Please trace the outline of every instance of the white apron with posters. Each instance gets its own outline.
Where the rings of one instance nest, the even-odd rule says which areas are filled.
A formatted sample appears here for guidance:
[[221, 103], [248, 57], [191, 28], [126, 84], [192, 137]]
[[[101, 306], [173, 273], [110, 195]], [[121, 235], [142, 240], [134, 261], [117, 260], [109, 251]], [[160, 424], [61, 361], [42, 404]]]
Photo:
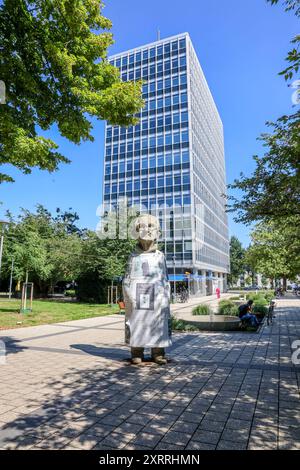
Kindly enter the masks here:
[[164, 254], [158, 250], [151, 252], [133, 252], [129, 258], [126, 272], [123, 282], [123, 291], [125, 306], [125, 342], [132, 347], [167, 347], [171, 345], [171, 337], [170, 298], [170, 285], [168, 279], [166, 263]]

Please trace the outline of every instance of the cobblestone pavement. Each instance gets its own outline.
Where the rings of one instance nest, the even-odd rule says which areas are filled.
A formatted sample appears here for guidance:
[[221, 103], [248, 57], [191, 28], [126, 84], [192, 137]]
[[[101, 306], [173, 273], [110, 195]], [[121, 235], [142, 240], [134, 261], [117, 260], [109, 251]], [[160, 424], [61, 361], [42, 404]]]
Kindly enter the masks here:
[[140, 367], [131, 366], [128, 361], [129, 353], [123, 342], [123, 317], [115, 315], [52, 325], [46, 325], [2, 332], [7, 350], [6, 365], [0, 365], [0, 449], [173, 449], [300, 449], [300, 404], [299, 397], [300, 365], [294, 366], [291, 361], [291, 343], [300, 338], [300, 299], [279, 300], [273, 327], [263, 326], [259, 333], [194, 333], [176, 334], [169, 355], [172, 361], [166, 366], [161, 367], [148, 363]]

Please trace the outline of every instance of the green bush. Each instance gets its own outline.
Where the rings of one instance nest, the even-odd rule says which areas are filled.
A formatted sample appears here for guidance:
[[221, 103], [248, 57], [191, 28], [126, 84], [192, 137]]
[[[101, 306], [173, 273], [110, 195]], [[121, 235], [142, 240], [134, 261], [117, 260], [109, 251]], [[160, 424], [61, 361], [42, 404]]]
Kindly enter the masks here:
[[263, 304], [255, 303], [253, 307], [253, 313], [256, 314], [261, 314], [266, 315], [268, 312], [268, 308]]
[[197, 327], [193, 325], [187, 323], [183, 320], [177, 319], [176, 317], [172, 316], [171, 317], [171, 325], [172, 331], [198, 331]]
[[234, 296], [232, 297], [231, 297], [227, 300], [234, 301], [239, 301], [240, 300], [240, 296]]
[[64, 295], [67, 297], [76, 297], [76, 291], [74, 290], [66, 290]]
[[260, 291], [256, 294], [257, 293], [248, 293], [246, 296], [247, 300], [248, 300], [252, 299], [254, 302], [265, 303], [265, 305], [269, 304], [270, 302], [274, 297], [274, 292], [272, 291]]
[[77, 289], [77, 299], [82, 302], [105, 304], [107, 303], [107, 288], [110, 283], [102, 279], [95, 273], [90, 273], [88, 272], [83, 275], [77, 279], [78, 286]]
[[238, 308], [236, 304], [233, 301], [229, 300], [223, 300], [219, 302], [218, 313], [220, 315], [237, 316], [238, 314]]
[[274, 299], [274, 293], [271, 289], [271, 292], [270, 290], [268, 291], [263, 291], [262, 293], [264, 297], [267, 301], [269, 304], [271, 300]]
[[213, 314], [213, 312], [210, 306], [206, 304], [200, 304], [192, 310], [192, 315], [208, 315]]
[[256, 304], [257, 303], [261, 305], [266, 305], [269, 303], [267, 299], [265, 297], [263, 293], [259, 293], [257, 294], [251, 293], [253, 294], [247, 294], [246, 298], [248, 299], [246, 300], [254, 300], [252, 301]]

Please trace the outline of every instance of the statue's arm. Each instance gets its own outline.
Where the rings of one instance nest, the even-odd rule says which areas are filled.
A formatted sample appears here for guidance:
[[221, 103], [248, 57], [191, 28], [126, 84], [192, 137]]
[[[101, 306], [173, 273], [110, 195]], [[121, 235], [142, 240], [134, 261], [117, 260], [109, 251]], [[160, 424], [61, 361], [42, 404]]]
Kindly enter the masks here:
[[132, 256], [130, 256], [127, 263], [126, 271], [125, 275], [123, 279], [123, 293], [125, 304], [126, 306], [126, 301], [132, 303], [134, 302], [134, 293], [132, 287], [131, 279], [132, 261]]

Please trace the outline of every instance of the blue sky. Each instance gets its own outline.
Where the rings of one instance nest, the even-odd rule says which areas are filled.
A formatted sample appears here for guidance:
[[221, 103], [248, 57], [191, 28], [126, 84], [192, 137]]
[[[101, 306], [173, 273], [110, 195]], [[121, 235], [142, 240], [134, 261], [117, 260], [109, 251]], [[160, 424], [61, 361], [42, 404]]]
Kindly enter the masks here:
[[[249, 174], [253, 168], [252, 155], [261, 153], [261, 145], [256, 139], [265, 129], [265, 121], [274, 120], [281, 115], [292, 112], [291, 90], [277, 73], [285, 67], [284, 59], [290, 47], [289, 41], [299, 32], [297, 18], [291, 13], [285, 13], [282, 7], [272, 7], [263, 0], [167, 0], [142, 1], [138, 0], [106, 0], [104, 14], [112, 20], [115, 43], [108, 53], [113, 54], [156, 40], [158, 28], [162, 38], [186, 31], [189, 32], [224, 124], [227, 181], [231, 182], [242, 171]], [[101, 203], [104, 136], [104, 122], [93, 121], [95, 142], [76, 146], [60, 137], [54, 128], [49, 134], [60, 146], [60, 151], [72, 160], [71, 165], [61, 165], [60, 170], [52, 174], [36, 170], [30, 175], [23, 175], [15, 170], [9, 171], [17, 182], [1, 185], [0, 202], [0, 218], [8, 208], [17, 215], [20, 207], [31, 209], [39, 202], [53, 212], [57, 206], [64, 210], [72, 207], [80, 216], [80, 226], [94, 229], [97, 223], [96, 208]], [[246, 246], [249, 240], [249, 228], [233, 222], [230, 215], [230, 234], [236, 234]]]

